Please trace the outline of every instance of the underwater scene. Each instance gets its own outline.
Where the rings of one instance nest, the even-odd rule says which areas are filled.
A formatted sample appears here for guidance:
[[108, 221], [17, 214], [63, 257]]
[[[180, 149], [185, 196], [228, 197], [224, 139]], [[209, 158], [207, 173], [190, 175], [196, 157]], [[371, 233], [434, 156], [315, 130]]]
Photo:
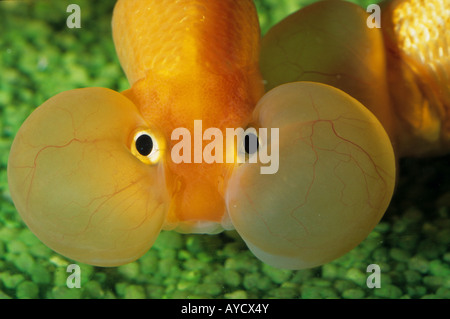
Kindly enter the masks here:
[[[430, 299], [450, 299], [450, 3], [446, 0], [379, 1], [375, 0], [330, 1], [300, 0], [185, 1], [188, 15], [177, 9], [182, 1], [120, 0], [115, 10], [116, 1], [62, 0], [0, 1], [0, 299]], [[196, 129], [201, 116], [204, 128], [218, 126], [211, 134], [216, 137], [228, 127], [255, 127], [232, 152], [232, 161], [219, 162], [229, 154], [215, 149], [201, 162], [184, 162], [187, 149], [172, 141], [179, 125], [193, 129], [180, 131], [178, 138]], [[268, 137], [261, 128], [279, 127]], [[145, 11], [141, 4], [156, 7], [152, 14]], [[263, 149], [273, 162], [261, 159]], [[174, 147], [184, 149], [174, 158]], [[260, 162], [250, 162], [258, 153]], [[197, 155], [194, 140], [193, 159]]]

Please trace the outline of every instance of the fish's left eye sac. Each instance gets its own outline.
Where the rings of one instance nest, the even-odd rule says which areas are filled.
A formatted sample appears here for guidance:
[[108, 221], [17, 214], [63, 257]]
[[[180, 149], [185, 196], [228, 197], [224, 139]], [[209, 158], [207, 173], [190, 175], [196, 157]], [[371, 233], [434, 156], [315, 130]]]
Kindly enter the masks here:
[[135, 133], [131, 147], [132, 154], [144, 163], [147, 164], [156, 164], [162, 156], [160, 146], [158, 140], [155, 135], [148, 130], [142, 130]]

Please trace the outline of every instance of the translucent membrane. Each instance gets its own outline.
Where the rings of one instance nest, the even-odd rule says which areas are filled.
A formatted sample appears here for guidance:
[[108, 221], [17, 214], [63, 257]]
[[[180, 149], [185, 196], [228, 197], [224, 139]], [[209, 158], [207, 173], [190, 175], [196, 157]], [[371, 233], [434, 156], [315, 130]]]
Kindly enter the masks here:
[[279, 128], [279, 140], [268, 139], [267, 145], [260, 145], [259, 152], [268, 147], [268, 153], [279, 148], [279, 170], [274, 174], [261, 174], [260, 169], [263, 164], [246, 163], [236, 167], [229, 181], [226, 196], [227, 205], [233, 225], [255, 255], [266, 263], [279, 268], [299, 269], [317, 266], [330, 261], [344, 254], [359, 244], [370, 232], [380, 220], [388, 206], [393, 193], [395, 180], [395, 158], [389, 138], [382, 126], [372, 113], [356, 100], [345, 93], [328, 85], [308, 82], [296, 82], [282, 85], [268, 92], [259, 102], [254, 112], [253, 122], [260, 127]]
[[130, 148], [134, 132], [139, 128], [149, 129], [131, 102], [119, 93], [104, 88], [88, 88], [68, 91], [55, 96], [36, 109], [21, 127], [13, 143], [8, 164], [8, 177], [11, 194], [18, 211], [27, 225], [46, 245], [65, 256], [80, 262], [103, 266], [114, 266], [136, 260], [149, 249], [159, 233], [166, 215], [168, 203], [162, 165], [145, 165], [131, 154]]

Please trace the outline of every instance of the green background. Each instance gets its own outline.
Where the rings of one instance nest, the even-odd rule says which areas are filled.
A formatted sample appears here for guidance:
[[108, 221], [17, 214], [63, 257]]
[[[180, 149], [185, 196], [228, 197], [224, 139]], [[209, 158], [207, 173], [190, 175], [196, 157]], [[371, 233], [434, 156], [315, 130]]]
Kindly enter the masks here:
[[[314, 269], [298, 271], [279, 270], [263, 264], [250, 253], [236, 232], [227, 232], [217, 235], [184, 235], [173, 232], [163, 232], [151, 250], [138, 261], [115, 268], [102, 268], [81, 264], [81, 289], [68, 289], [66, 266], [73, 262], [49, 250], [26, 228], [15, 210], [8, 190], [6, 168], [10, 145], [19, 127], [34, 108], [59, 92], [80, 87], [102, 86], [121, 91], [129, 87], [116, 57], [110, 31], [111, 13], [114, 1], [44, 1], [0, 1], [0, 298], [450, 298], [450, 222], [449, 213], [450, 199], [449, 156], [429, 159], [405, 159], [401, 161], [397, 189], [391, 205], [382, 221], [361, 245], [336, 261]], [[263, 32], [288, 14], [313, 1], [289, 0], [256, 0]], [[64, 25], [67, 17], [66, 8], [69, 3], [78, 3], [82, 10], [82, 29], [69, 29]], [[370, 289], [366, 286], [367, 266], [373, 263], [381, 265], [381, 289]], [[353, 1], [365, 6], [371, 1]]]

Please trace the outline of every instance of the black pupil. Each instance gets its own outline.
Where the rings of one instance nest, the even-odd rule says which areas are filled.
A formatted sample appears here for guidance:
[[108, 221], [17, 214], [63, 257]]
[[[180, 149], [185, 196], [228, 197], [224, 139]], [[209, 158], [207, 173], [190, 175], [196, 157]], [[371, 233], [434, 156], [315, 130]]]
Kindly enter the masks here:
[[245, 151], [245, 152], [249, 154], [253, 154], [257, 151], [259, 147], [259, 143], [258, 139], [256, 135], [252, 133], [245, 135], [244, 145]]
[[145, 134], [143, 134], [136, 139], [136, 148], [137, 150], [141, 155], [146, 156], [150, 154], [153, 148], [153, 143], [152, 139], [149, 135]]

